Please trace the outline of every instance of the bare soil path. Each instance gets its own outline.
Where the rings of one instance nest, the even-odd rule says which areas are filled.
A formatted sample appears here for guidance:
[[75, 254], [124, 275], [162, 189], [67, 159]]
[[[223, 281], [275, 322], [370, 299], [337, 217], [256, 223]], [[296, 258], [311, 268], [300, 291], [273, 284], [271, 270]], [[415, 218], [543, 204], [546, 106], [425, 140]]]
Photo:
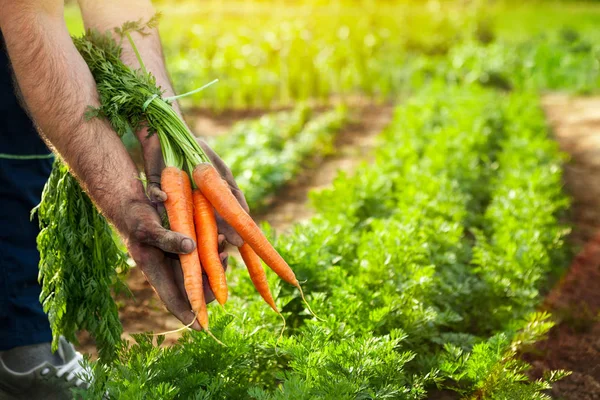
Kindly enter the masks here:
[[[335, 144], [336, 152], [331, 156], [321, 159], [311, 160], [299, 177], [281, 189], [269, 207], [263, 213], [254, 216], [256, 220], [269, 222], [278, 233], [282, 233], [296, 222], [309, 218], [312, 214], [307, 194], [312, 190], [329, 186], [339, 171], [352, 173], [361, 162], [371, 160], [376, 142], [376, 137], [391, 120], [393, 106], [356, 105], [352, 107], [351, 123], [339, 134]], [[137, 268], [133, 268], [128, 278], [127, 283], [134, 297], [132, 298], [120, 297], [116, 300], [121, 303], [119, 315], [124, 328], [124, 337], [131, 340], [131, 334], [151, 331], [156, 333], [169, 331], [181, 327], [181, 323], [168, 313], [150, 286]], [[261, 115], [255, 112], [249, 113], [233, 113], [214, 116], [199, 111], [187, 119], [198, 133], [216, 135], [224, 134], [234, 122], [247, 118], [255, 118]], [[86, 335], [82, 333], [78, 350], [92, 355], [96, 354], [94, 342]], [[180, 333], [166, 335], [165, 345], [172, 344], [180, 337]]]
[[576, 400], [600, 400], [600, 235], [600, 140], [600, 98], [572, 98], [562, 95], [549, 95], [544, 98], [543, 105], [555, 137], [562, 149], [572, 156], [565, 169], [565, 188], [573, 199], [571, 215], [573, 230], [570, 240], [582, 250], [573, 262], [568, 271], [546, 299], [545, 306], [559, 319], [559, 323], [550, 333], [548, 339], [537, 346], [537, 354], [526, 356], [534, 365], [533, 376], [540, 376], [545, 370], [562, 369], [573, 371], [572, 375], [554, 385], [551, 394], [555, 399]]
[[257, 220], [266, 221], [279, 233], [284, 232], [295, 223], [310, 218], [313, 213], [307, 194], [312, 190], [317, 190], [329, 187], [340, 170], [352, 174], [358, 165], [364, 161], [368, 162], [372, 160], [377, 136], [387, 125], [391, 119], [393, 106], [366, 106], [353, 109], [350, 123], [338, 136], [335, 146], [336, 150], [335, 154], [322, 160], [312, 160], [312, 167], [306, 168], [293, 182], [281, 189], [270, 206], [263, 212], [255, 216]]

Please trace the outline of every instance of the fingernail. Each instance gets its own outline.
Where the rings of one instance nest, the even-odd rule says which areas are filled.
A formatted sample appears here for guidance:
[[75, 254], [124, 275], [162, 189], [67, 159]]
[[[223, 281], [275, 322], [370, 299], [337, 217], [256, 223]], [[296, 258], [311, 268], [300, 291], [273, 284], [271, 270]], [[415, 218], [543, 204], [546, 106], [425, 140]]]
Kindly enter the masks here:
[[184, 252], [189, 253], [194, 250], [194, 242], [190, 239], [187, 238], [183, 240], [181, 245]]

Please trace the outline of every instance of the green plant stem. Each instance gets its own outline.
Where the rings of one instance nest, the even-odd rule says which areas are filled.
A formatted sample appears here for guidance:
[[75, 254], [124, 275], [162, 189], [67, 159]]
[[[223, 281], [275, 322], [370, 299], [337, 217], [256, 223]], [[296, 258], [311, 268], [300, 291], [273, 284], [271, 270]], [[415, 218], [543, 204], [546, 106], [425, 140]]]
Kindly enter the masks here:
[[128, 33], [127, 31], [126, 36], [132, 48], [133, 49], [137, 59], [144, 74], [148, 74], [148, 73], [142, 58], [129, 32]]
[[184, 97], [200, 92], [218, 82], [218, 79], [214, 79], [214, 80], [194, 90], [178, 95], [164, 98], [165, 101], [170, 103], [171, 102]]

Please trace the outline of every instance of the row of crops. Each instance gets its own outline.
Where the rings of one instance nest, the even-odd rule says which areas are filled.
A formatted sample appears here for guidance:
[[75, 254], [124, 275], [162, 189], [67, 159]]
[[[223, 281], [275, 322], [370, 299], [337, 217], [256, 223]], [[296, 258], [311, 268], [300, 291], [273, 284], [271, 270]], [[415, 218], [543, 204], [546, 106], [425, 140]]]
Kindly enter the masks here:
[[[225, 343], [224, 347], [202, 332], [187, 332], [177, 344], [168, 348], [155, 347], [150, 336], [136, 336], [137, 344], [121, 346], [116, 363], [95, 365], [96, 380], [85, 398], [100, 398], [105, 392], [117, 399], [386, 399], [420, 399], [441, 390], [451, 390], [470, 398], [541, 399], [550, 382], [564, 375], [558, 371], [537, 382], [525, 379], [526, 364], [516, 356], [552, 327], [547, 315], [534, 312], [549, 278], [565, 267], [568, 250], [562, 241], [567, 231], [558, 220], [569, 204], [561, 191], [561, 155], [548, 135], [536, 95], [520, 92], [505, 94], [475, 85], [432, 85], [396, 109], [392, 124], [382, 133], [374, 164], [361, 166], [355, 176], [338, 175], [332, 188], [312, 195], [318, 214], [286, 235], [276, 238], [277, 247], [303, 283], [311, 305], [322, 322], [309, 315], [297, 292], [270, 275], [270, 281], [289, 326], [279, 341], [281, 321], [259, 298], [241, 267], [228, 274], [233, 295], [225, 310], [210, 306], [212, 332]], [[308, 123], [301, 129], [305, 111], [296, 111], [285, 119], [283, 132], [307, 131]], [[277, 116], [268, 123], [283, 126]]]
[[245, 18], [244, 10], [216, 9], [185, 3], [175, 11], [168, 8], [161, 29], [169, 68], [179, 93], [192, 90], [216, 78], [220, 79], [219, 87], [187, 100], [189, 105], [221, 109], [289, 105], [300, 99], [327, 103], [332, 96], [348, 98], [358, 95], [379, 99], [395, 99], [400, 94], [413, 92], [425, 83], [441, 78], [451, 83], [459, 81], [476, 82], [504, 89], [566, 89], [582, 92], [594, 91], [600, 83], [599, 48], [592, 32], [573, 30], [578, 26], [559, 23], [542, 33], [522, 39], [514, 39], [496, 31], [492, 23], [494, 12], [488, 1], [409, 3], [369, 3], [359, 6], [340, 2], [329, 5], [294, 5], [287, 9], [268, 8], [251, 13], [254, 18]]
[[224, 160], [232, 171], [248, 202], [250, 209], [255, 210], [263, 208], [277, 191], [297, 175], [311, 158], [322, 157], [332, 153], [335, 139], [347, 120], [347, 110], [343, 107], [317, 115], [308, 106], [298, 106], [295, 110], [266, 115], [256, 120], [238, 122], [228, 134], [218, 137], [210, 143], [217, 154], [222, 154]]

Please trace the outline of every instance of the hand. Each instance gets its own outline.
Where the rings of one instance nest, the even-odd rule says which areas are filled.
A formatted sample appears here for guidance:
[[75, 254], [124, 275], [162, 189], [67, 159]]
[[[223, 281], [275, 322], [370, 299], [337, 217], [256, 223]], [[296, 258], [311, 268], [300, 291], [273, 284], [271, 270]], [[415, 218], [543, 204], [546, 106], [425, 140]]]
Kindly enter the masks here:
[[[161, 189], [160, 182], [161, 174], [164, 164], [157, 135], [148, 137], [147, 132], [143, 131], [137, 134], [142, 146], [147, 183], [146, 192], [152, 203], [148, 205], [149, 210], [154, 209], [153, 223], [149, 226], [143, 226], [142, 234], [138, 233], [128, 247], [131, 255], [165, 304], [170, 312], [186, 325], [191, 321], [193, 317], [183, 283], [183, 277], [178, 258], [175, 254], [187, 253], [193, 251], [182, 244], [188, 239], [186, 236], [164, 229], [160, 223], [159, 213], [165, 213], [162, 204], [168, 196]], [[243, 194], [237, 185], [230, 170], [217, 154], [203, 141], [198, 141], [214, 166], [228, 184], [237, 199], [245, 210], [249, 211], [247, 203]], [[224, 268], [227, 268], [228, 254], [223, 251], [225, 240], [238, 247], [244, 243], [241, 237], [216, 213], [219, 236], [218, 240], [220, 258]], [[214, 300], [214, 295], [208, 284], [208, 279], [204, 273], [203, 278], [205, 296], [207, 303]], [[197, 321], [191, 327], [195, 329], [201, 329]], [[147, 237], [158, 238], [151, 240], [148, 244]]]
[[[144, 167], [146, 174], [147, 182], [147, 193], [152, 202], [156, 203], [158, 207], [166, 200], [166, 194], [161, 190], [160, 181], [161, 173], [164, 168], [164, 164], [157, 135], [148, 137], [145, 131], [138, 133], [138, 138], [142, 144], [144, 161]], [[196, 139], [214, 166], [223, 178], [228, 184], [233, 194], [245, 211], [249, 213], [249, 208], [244, 195], [237, 185], [230, 169], [218, 155], [202, 140]], [[224, 221], [220, 215], [216, 212], [216, 216], [219, 234], [223, 234], [227, 242], [239, 248], [243, 244], [243, 240], [231, 226]]]
[[[125, 227], [129, 234], [126, 243], [130, 255], [171, 313], [187, 326], [194, 318], [184, 287], [183, 276], [177, 255], [192, 252], [196, 245], [192, 239], [186, 236], [166, 229], [162, 226], [158, 213], [151, 203], [137, 202], [131, 205], [126, 215]], [[215, 299], [209, 286], [207, 276], [203, 275], [204, 290], [207, 304]], [[224, 269], [227, 265], [227, 254], [221, 251], [225, 239], [221, 234], [219, 238], [220, 256]], [[190, 328], [201, 330], [197, 319]]]

